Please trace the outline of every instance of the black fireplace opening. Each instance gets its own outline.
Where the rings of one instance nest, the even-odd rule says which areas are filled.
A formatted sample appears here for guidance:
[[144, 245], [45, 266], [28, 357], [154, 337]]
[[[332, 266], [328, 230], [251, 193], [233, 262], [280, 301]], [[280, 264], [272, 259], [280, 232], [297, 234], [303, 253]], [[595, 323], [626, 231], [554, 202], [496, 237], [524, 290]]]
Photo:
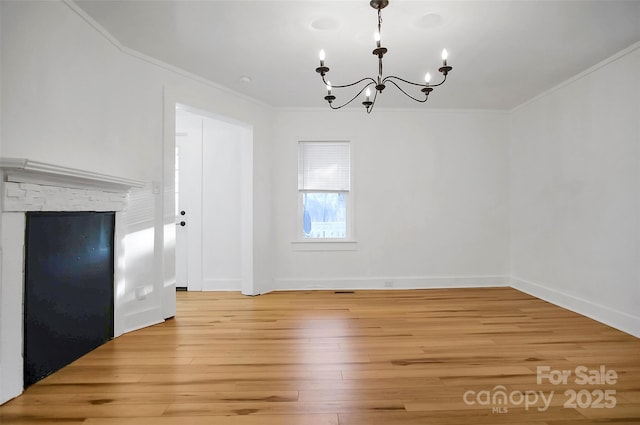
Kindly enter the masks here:
[[24, 382], [25, 388], [67, 365], [113, 338], [114, 304], [114, 246], [115, 212], [30, 212], [26, 214], [24, 321]]

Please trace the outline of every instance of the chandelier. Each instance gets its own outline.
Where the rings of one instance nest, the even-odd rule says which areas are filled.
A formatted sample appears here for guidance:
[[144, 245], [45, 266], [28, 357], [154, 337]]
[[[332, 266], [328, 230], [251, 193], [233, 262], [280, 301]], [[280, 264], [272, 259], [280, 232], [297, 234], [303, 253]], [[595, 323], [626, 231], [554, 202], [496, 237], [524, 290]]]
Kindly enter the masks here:
[[[324, 98], [332, 109], [339, 109], [349, 104], [365, 92], [365, 99], [362, 103], [368, 114], [373, 110], [378, 94], [381, 94], [388, 84], [392, 84], [405, 95], [417, 102], [423, 103], [427, 101], [430, 93], [437, 87], [445, 83], [448, 74], [453, 68], [447, 64], [447, 59], [448, 55], [446, 49], [443, 49], [442, 54], [443, 66], [439, 68], [439, 72], [443, 74], [443, 78], [441, 82], [437, 84], [430, 84], [431, 77], [428, 71], [425, 76], [424, 83], [417, 83], [395, 76], [390, 76], [383, 77], [383, 58], [389, 49], [381, 46], [381, 28], [382, 22], [381, 11], [389, 4], [389, 0], [370, 0], [370, 6], [377, 10], [378, 18], [377, 32], [373, 35], [376, 43], [376, 48], [371, 53], [378, 57], [378, 73], [377, 78], [366, 77], [350, 84], [338, 85], [332, 85], [332, 83], [324, 78], [330, 69], [325, 65], [325, 53], [322, 49], [319, 55], [320, 65], [316, 70], [320, 75], [327, 90], [327, 94]], [[349, 100], [337, 107], [332, 103], [336, 100], [336, 96], [332, 94], [332, 90], [347, 88], [362, 85], [359, 91]], [[414, 86], [419, 87], [424, 97], [419, 98], [407, 92], [409, 86]], [[375, 91], [372, 98], [371, 87], [373, 84]]]

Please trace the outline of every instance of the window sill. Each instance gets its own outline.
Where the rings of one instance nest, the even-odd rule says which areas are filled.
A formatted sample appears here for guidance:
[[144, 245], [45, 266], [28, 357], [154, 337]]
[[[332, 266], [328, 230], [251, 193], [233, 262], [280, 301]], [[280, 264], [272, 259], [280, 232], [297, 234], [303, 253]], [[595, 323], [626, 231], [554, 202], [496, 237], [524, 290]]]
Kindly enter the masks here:
[[291, 241], [292, 249], [295, 251], [355, 251], [357, 248], [357, 242], [353, 240], [341, 240], [337, 239], [329, 240], [308, 239], [308, 240]]

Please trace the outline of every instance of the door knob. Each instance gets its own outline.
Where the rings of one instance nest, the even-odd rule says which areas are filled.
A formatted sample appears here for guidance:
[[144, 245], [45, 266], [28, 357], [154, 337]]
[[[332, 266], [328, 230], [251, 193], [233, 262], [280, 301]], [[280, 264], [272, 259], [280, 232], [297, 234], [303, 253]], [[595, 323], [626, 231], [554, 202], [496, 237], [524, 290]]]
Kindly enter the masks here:
[[175, 224], [183, 227], [187, 224], [186, 223], [185, 221], [181, 221], [178, 223]]

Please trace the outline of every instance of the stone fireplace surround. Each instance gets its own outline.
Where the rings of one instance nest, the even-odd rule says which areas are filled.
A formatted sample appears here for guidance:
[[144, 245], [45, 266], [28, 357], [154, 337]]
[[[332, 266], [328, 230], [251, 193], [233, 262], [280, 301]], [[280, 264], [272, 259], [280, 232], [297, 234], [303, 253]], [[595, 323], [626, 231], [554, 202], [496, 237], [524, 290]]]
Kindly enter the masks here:
[[115, 211], [114, 270], [114, 338], [124, 333], [122, 299], [125, 288], [124, 276], [125, 268], [123, 239], [126, 233], [126, 214], [130, 189], [145, 187], [145, 182], [19, 158], [0, 158], [2, 215], [1, 232], [2, 241], [0, 255], [1, 272], [0, 289], [0, 403], [19, 395], [23, 389], [23, 359], [22, 355], [23, 339], [24, 263], [24, 252], [26, 212], [31, 211]]

